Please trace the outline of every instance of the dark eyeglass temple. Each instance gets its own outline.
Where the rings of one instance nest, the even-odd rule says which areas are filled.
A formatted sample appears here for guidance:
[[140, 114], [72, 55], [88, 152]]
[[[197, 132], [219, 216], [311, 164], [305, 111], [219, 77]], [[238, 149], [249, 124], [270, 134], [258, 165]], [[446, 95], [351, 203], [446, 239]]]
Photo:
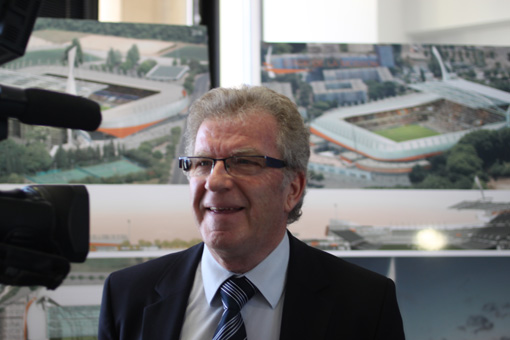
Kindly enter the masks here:
[[183, 169], [185, 171], [189, 171], [189, 163], [190, 161], [186, 158], [180, 157], [179, 160], [179, 168]]
[[281, 160], [266, 156], [265, 158], [266, 162], [266, 166], [274, 168], [282, 168], [286, 166], [286, 162]]

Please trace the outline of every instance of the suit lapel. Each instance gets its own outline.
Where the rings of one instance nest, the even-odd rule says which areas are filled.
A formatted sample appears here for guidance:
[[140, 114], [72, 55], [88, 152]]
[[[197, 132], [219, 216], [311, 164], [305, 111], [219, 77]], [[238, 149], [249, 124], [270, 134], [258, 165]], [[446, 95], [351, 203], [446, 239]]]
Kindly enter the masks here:
[[199, 244], [179, 254], [163, 273], [160, 280], [155, 286], [155, 290], [161, 299], [154, 303], [145, 307], [142, 328], [142, 339], [153, 339], [178, 340], [180, 335], [189, 296], [193, 283], [197, 266], [200, 261], [203, 248], [203, 244]]
[[312, 339], [317, 340], [325, 338], [325, 334], [333, 306], [332, 300], [328, 298], [328, 292], [330, 283], [319, 268], [320, 264], [313, 260], [313, 255], [308, 252], [308, 246], [304, 244], [289, 234], [290, 242], [290, 254], [281, 329], [280, 340]]
[[[280, 340], [312, 339], [317, 340], [324, 339], [333, 306], [333, 300], [328, 297], [330, 284], [320, 267], [320, 263], [314, 260], [307, 245], [298, 240], [289, 233], [290, 245], [290, 254], [281, 329]], [[159, 299], [154, 303], [145, 307], [142, 328], [142, 339], [146, 340], [153, 339], [178, 340], [181, 332], [188, 300], [192, 287], [197, 266], [200, 261], [203, 248], [203, 243], [185, 251], [176, 256], [163, 273], [155, 289]]]

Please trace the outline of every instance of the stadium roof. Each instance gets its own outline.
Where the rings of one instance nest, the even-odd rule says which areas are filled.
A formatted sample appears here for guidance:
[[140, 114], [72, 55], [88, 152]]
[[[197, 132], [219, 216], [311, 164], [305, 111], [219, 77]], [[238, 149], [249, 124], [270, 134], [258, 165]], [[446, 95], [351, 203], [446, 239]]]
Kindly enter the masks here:
[[468, 81], [459, 78], [445, 81], [432, 81], [416, 84], [409, 85], [410, 87], [422, 92], [437, 94], [437, 95], [454, 102], [473, 108], [487, 108], [495, 106], [506, 105], [510, 104], [510, 93], [499, 90], [491, 87]]
[[[83, 69], [75, 70], [77, 80], [76, 84], [78, 95], [87, 97], [94, 93], [111, 85], [116, 85], [155, 92], [154, 94], [143, 98], [102, 111], [102, 121], [99, 130], [117, 137], [122, 138], [184, 111], [189, 104], [189, 97], [185, 96], [182, 85], [140, 78], [135, 78], [117, 74]], [[31, 66], [14, 72], [6, 70], [0, 70], [0, 80], [4, 84], [20, 87], [37, 87], [60, 92], [65, 92], [68, 72], [67, 66]], [[47, 76], [49, 73], [55, 77]], [[61, 81], [58, 77], [63, 77]]]
[[146, 77], [150, 79], [167, 80], [177, 80], [181, 78], [185, 73], [189, 71], [189, 66], [175, 66], [161, 65], [157, 65], [147, 73]]
[[[24, 89], [29, 88], [42, 88], [51, 91], [62, 92], [66, 92], [67, 78], [41, 74], [35, 74], [17, 71], [13, 71], [5, 69], [0, 69], [0, 80], [3, 85], [12, 86]], [[106, 84], [95, 83], [78, 80], [76, 80], [76, 85], [77, 95], [87, 97], [94, 92], [99, 91], [107, 87]]]
[[318, 81], [314, 81], [310, 82], [314, 94], [335, 93], [345, 92], [364, 91], [364, 92], [368, 91], [367, 85], [360, 79], [347, 79], [345, 80], [340, 80]]

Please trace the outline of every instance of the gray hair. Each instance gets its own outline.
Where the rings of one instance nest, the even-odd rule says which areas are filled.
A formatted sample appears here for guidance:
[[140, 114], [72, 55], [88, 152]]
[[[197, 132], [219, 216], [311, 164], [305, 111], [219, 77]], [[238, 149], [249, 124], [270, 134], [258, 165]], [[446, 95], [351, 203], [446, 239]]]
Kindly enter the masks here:
[[[310, 156], [309, 131], [297, 109], [296, 105], [287, 97], [263, 86], [244, 86], [237, 88], [215, 88], [205, 94], [190, 106], [185, 137], [187, 155], [193, 155], [197, 133], [203, 121], [207, 119], [242, 119], [247, 115], [259, 112], [265, 112], [275, 117], [278, 125], [277, 148], [287, 165], [285, 172], [285, 180], [283, 184], [287, 185], [296, 173], [302, 172], [306, 179], [308, 162]], [[291, 224], [299, 219], [305, 194], [289, 214], [287, 224]]]

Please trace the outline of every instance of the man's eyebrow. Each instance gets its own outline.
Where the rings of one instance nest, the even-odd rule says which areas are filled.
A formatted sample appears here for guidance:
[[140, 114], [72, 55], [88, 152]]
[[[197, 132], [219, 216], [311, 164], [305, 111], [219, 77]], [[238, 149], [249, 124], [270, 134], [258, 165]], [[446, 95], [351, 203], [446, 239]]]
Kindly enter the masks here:
[[241, 148], [239, 149], [235, 149], [231, 154], [232, 156], [247, 155], [258, 155], [261, 153], [254, 148]]
[[[262, 155], [261, 152], [254, 148], [250, 147], [244, 147], [246, 148], [241, 148], [235, 149], [231, 152], [229, 154], [230, 158], [232, 156], [239, 156], [258, 155]], [[201, 151], [199, 151], [192, 156], [197, 157], [213, 158], [210, 153]]]

